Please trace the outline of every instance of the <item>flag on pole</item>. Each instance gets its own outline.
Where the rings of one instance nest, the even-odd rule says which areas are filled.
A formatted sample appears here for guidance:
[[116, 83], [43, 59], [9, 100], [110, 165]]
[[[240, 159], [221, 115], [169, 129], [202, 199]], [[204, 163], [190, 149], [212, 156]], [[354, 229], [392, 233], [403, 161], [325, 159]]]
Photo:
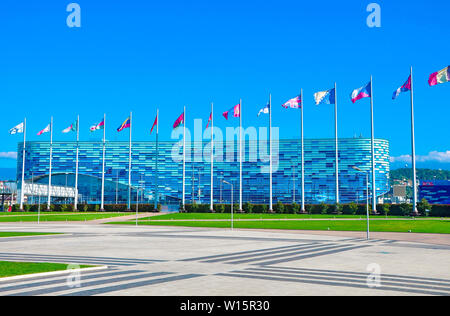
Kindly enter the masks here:
[[76, 121], [73, 123], [68, 127], [61, 132], [63, 133], [68, 133], [74, 131], [78, 130], [77, 129], [77, 121]]
[[97, 130], [105, 128], [104, 127], [104, 119], [99, 123], [90, 127], [90, 131], [93, 132]]
[[257, 115], [259, 117], [261, 113], [265, 114], [269, 114], [270, 110], [270, 104], [268, 103], [265, 107], [260, 110]]
[[227, 120], [228, 120], [228, 116], [229, 112], [233, 111], [233, 117], [240, 117], [240, 112], [241, 114], [240, 108], [240, 104], [238, 104], [236, 105], [227, 111], [223, 113], [224, 118]]
[[178, 127], [182, 124], [184, 124], [184, 111], [177, 119], [173, 125], [173, 129], [177, 128]]
[[118, 132], [121, 132], [123, 129], [128, 128], [129, 128], [131, 124], [130, 123], [130, 118], [127, 118], [117, 129]]
[[371, 97], [371, 83], [369, 82], [364, 86], [358, 89], [356, 89], [352, 92], [351, 97], [351, 101], [354, 103], [359, 100], [363, 98], [366, 98]]
[[211, 112], [209, 117], [207, 125], [206, 124], [206, 129], [208, 129], [209, 125], [209, 124], [212, 120], [212, 112]]
[[318, 92], [314, 94], [314, 98], [316, 103], [316, 105], [323, 104], [335, 104], [335, 88], [325, 91]]
[[409, 76], [407, 81], [400, 87], [395, 91], [394, 92], [392, 98], [394, 100], [401, 94], [399, 93], [410, 91], [411, 89], [411, 76]]
[[282, 107], [286, 108], [292, 108], [296, 109], [301, 107], [301, 98], [300, 96], [296, 96], [296, 97], [289, 100], [283, 104], [282, 103]]
[[23, 122], [14, 127], [9, 130], [9, 132], [12, 136], [13, 135], [17, 133], [23, 133], [24, 131], [24, 124]]
[[38, 137], [39, 136], [50, 131], [50, 124], [48, 124], [44, 129], [37, 133]]
[[430, 86], [433, 86], [442, 83], [449, 82], [450, 80], [450, 66], [447, 67], [441, 70], [430, 75], [428, 82]]
[[151, 129], [150, 134], [151, 134], [154, 128], [158, 123], [158, 116], [156, 116], [155, 120]]

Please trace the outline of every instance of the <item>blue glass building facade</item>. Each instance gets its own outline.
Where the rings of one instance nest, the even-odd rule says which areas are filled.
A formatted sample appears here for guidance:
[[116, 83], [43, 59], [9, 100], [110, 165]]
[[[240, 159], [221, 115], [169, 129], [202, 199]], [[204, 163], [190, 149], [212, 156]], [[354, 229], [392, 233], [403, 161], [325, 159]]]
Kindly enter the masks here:
[[450, 180], [430, 180], [426, 181], [421, 181], [419, 187], [419, 200], [424, 198], [431, 204], [450, 204]]
[[[157, 178], [159, 196], [162, 201], [181, 201], [182, 193], [182, 146], [177, 141], [159, 141], [158, 175], [156, 172], [156, 142], [132, 142], [132, 158], [131, 179], [133, 193], [138, 187], [143, 190], [144, 200], [152, 201], [155, 195]], [[304, 146], [305, 201], [309, 204], [320, 203], [334, 203], [336, 198], [335, 175], [335, 139], [305, 139]], [[339, 139], [339, 180], [340, 202], [365, 201], [366, 195], [366, 174], [353, 170], [352, 165], [370, 173], [369, 180], [371, 184], [371, 140], [364, 138]], [[274, 202], [292, 203], [301, 201], [301, 140], [273, 140], [273, 196]], [[246, 141], [244, 147], [243, 172], [243, 201], [254, 203], [269, 203], [269, 158], [267, 141]], [[187, 143], [185, 189], [186, 203], [196, 202], [210, 203], [210, 141]], [[222, 179], [234, 184], [234, 200], [239, 200], [239, 144], [235, 142], [215, 142], [214, 175], [214, 202], [219, 203], [230, 203], [231, 195], [230, 186], [222, 184]], [[105, 204], [124, 203], [128, 196], [128, 142], [106, 142], [105, 188]], [[79, 191], [84, 201], [99, 204], [102, 166], [102, 142], [79, 142], [79, 170], [80, 178]], [[74, 186], [76, 142], [53, 142], [52, 178], [60, 185]], [[26, 150], [25, 171], [25, 180], [48, 183], [50, 142], [28, 142]], [[381, 139], [375, 139], [376, 191], [378, 196], [389, 191], [389, 141]], [[20, 182], [22, 169], [22, 144], [18, 143], [17, 178]], [[132, 194], [132, 202], [136, 199], [136, 192]]]

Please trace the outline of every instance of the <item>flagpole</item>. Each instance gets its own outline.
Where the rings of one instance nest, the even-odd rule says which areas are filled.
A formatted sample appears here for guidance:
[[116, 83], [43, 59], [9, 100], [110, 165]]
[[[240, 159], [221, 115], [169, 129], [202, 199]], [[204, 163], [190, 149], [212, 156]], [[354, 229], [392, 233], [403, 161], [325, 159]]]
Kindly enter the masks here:
[[337, 85], [335, 81], [335, 138], [336, 160], [335, 165], [336, 171], [336, 204], [339, 204], [339, 174], [338, 169], [339, 171], [338, 163], [339, 165], [338, 158], [339, 160], [338, 153], [338, 136], [337, 117], [337, 103], [338, 105], [337, 98]]
[[26, 118], [24, 118], [23, 131], [23, 141], [22, 160], [22, 166], [21, 185], [21, 189], [20, 206], [20, 210], [23, 210], [24, 192], [24, 182], [25, 164], [26, 144]]
[[413, 211], [412, 209], [413, 214], [417, 214], [417, 183], [416, 170], [415, 149], [415, 141], [414, 120], [414, 110], [413, 89], [413, 72], [412, 65], [410, 70], [411, 84], [410, 96], [411, 100], [411, 137], [412, 153], [412, 157], [413, 179]]
[[243, 207], [242, 206], [242, 99], [240, 99], [239, 108], [240, 125], [239, 132], [239, 136], [240, 140], [239, 144], [240, 150], [240, 187], [239, 192], [240, 198], [239, 207], [239, 211], [242, 211]]
[[302, 193], [301, 208], [301, 212], [306, 212], [305, 207], [305, 201], [304, 182], [304, 144], [303, 125], [303, 89], [301, 89], [301, 97], [300, 95], [301, 101], [301, 174], [302, 178], [301, 187]]
[[184, 105], [183, 116], [183, 165], [182, 184], [182, 210], [185, 211], [185, 155], [186, 157], [185, 152], [186, 145], [185, 138], [185, 127], [186, 115], [185, 117], [186, 108]]
[[372, 156], [371, 160], [372, 166], [372, 201], [373, 199], [372, 206], [372, 211], [374, 215], [377, 212], [376, 207], [377, 206], [376, 199], [377, 199], [376, 192], [376, 188], [375, 167], [375, 162], [374, 141], [374, 129], [373, 108], [373, 83], [372, 76], [371, 76], [370, 80], [371, 90], [371, 94], [370, 92], [371, 98], [370, 97], [371, 103], [371, 146]]
[[[51, 117], [50, 130], [50, 149], [49, 168], [49, 176], [48, 195], [48, 201], [47, 210], [50, 211], [51, 209], [51, 188], [52, 168], [52, 154], [53, 134], [53, 117]], [[38, 224], [39, 222], [39, 216], [38, 218]]]
[[210, 211], [212, 212], [214, 211], [213, 198], [213, 180], [214, 180], [213, 176], [214, 160], [213, 156], [214, 146], [214, 136], [213, 111], [213, 101], [211, 104], [211, 173], [210, 178], [211, 178], [210, 182], [211, 187], [210, 198]]
[[157, 119], [156, 132], [156, 151], [155, 170], [156, 168], [155, 176], [156, 174], [155, 181], [155, 201], [154, 206], [156, 212], [158, 205], [158, 193], [159, 195], [158, 188], [158, 168], [159, 148], [158, 140], [159, 132], [159, 109], [157, 109], [157, 114], [156, 121]]
[[77, 129], [76, 133], [77, 133], [76, 137], [77, 141], [76, 148], [76, 163], [75, 182], [75, 190], [74, 207], [74, 211], [77, 211], [78, 199], [78, 182], [79, 162], [79, 114], [77, 117]]
[[132, 112], [130, 112], [130, 118], [129, 116], [130, 121], [129, 134], [129, 164], [128, 169], [129, 167], [128, 184], [128, 210], [131, 210], [131, 161], [132, 157], [131, 154], [132, 150], [131, 146], [132, 146], [131, 142], [132, 136]]
[[101, 205], [100, 210], [103, 211], [104, 211], [104, 192], [105, 172], [105, 151], [106, 131], [106, 114], [104, 114], [104, 116], [103, 123], [104, 121], [103, 130], [103, 139], [102, 164], [102, 177], [101, 196]]
[[270, 193], [269, 208], [269, 212], [273, 212], [273, 197], [272, 176], [272, 121], [271, 100], [271, 93], [269, 96], [269, 158], [270, 162], [269, 171], [269, 182], [270, 180], [269, 189]]

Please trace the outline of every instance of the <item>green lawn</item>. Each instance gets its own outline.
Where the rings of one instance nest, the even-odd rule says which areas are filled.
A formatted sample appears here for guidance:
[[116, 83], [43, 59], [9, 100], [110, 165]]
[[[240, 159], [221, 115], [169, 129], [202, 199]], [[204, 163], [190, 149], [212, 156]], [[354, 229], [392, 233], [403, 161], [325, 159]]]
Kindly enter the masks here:
[[[234, 221], [234, 228], [263, 229], [276, 229], [299, 230], [320, 230], [343, 231], [366, 231], [366, 221], [364, 220], [330, 220], [314, 221], [302, 220], [294, 221], [296, 220], [283, 221], [279, 220], [247, 221]], [[446, 220], [423, 220], [405, 219], [389, 220], [379, 219], [370, 221], [370, 231], [385, 232], [406, 232], [410, 231], [416, 233], [437, 233], [450, 234], [450, 221]], [[225, 220], [223, 221], [139, 221], [138, 225], [171, 226], [204, 227], [230, 228], [230, 221]], [[116, 222], [110, 224], [121, 224], [134, 225], [135, 221], [129, 221], [125, 222]]]
[[[260, 214], [255, 214], [257, 213], [249, 214], [236, 213], [233, 215], [234, 219], [279, 219], [326, 219], [341, 218], [354, 219], [365, 218], [365, 215], [345, 215], [311, 214], [266, 214], [268, 213]], [[198, 219], [202, 220], [215, 219], [231, 219], [231, 214], [227, 213], [174, 213], [172, 214], [167, 214], [150, 217], [146, 218], [142, 218], [141, 220], [189, 220]], [[391, 216], [388, 218], [402, 218], [397, 216]], [[377, 218], [383, 218], [383, 216], [377, 216]]]
[[0, 232], [0, 238], [5, 237], [10, 237], [29, 236], [33, 236], [48, 235], [52, 235], [61, 234], [59, 233], [47, 233], [29, 232]]
[[[60, 263], [42, 263], [20, 262], [16, 262], [0, 261], [0, 278], [7, 277], [37, 273], [50, 272], [57, 271], [66, 270], [68, 265]], [[84, 268], [93, 267], [93, 266], [84, 265], [80, 265], [80, 268]]]
[[[44, 214], [40, 214], [40, 221], [44, 222], [47, 221], [87, 221], [99, 219], [119, 217], [120, 216], [130, 215], [130, 213], [75, 213], [56, 213], [52, 214], [48, 213]], [[19, 215], [16, 213], [15, 215], [5, 216], [0, 216], [0, 222], [37, 222], [39, 216], [35, 213]]]

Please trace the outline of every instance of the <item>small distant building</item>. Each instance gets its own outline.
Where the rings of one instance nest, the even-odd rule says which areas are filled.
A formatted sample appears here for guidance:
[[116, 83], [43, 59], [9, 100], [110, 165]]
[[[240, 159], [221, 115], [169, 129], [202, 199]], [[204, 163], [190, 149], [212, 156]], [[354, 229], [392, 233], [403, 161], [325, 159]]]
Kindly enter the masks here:
[[430, 180], [426, 181], [421, 181], [419, 187], [419, 200], [424, 198], [431, 204], [450, 204], [450, 180]]

